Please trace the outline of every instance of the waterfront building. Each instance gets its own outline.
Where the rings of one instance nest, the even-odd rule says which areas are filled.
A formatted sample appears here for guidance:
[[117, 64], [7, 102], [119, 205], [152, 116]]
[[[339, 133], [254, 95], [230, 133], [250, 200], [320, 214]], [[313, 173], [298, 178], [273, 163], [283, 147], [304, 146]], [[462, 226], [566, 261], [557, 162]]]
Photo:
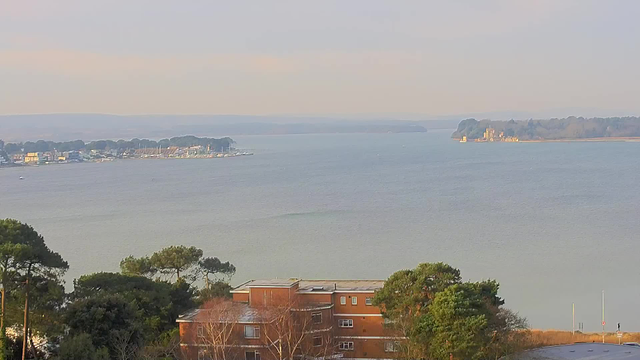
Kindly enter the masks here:
[[495, 139], [495, 129], [491, 128], [487, 128], [485, 131], [484, 136], [484, 140], [486, 141], [493, 142]]
[[33, 164], [37, 164], [43, 161], [43, 154], [39, 152], [29, 152], [24, 158], [24, 162], [26, 163]]
[[[297, 358], [318, 359], [340, 358], [353, 359], [388, 359], [396, 357], [402, 339], [385, 326], [380, 309], [372, 304], [375, 291], [383, 287], [384, 280], [322, 280], [274, 279], [270, 280], [251, 280], [232, 290], [233, 299], [227, 302], [221, 302], [192, 311], [179, 317], [181, 347], [184, 359], [202, 360], [222, 357], [220, 351], [227, 351], [225, 357], [242, 360], [272, 360], [283, 358], [280, 346], [286, 338], [289, 345], [294, 337], [298, 344], [293, 355]], [[286, 331], [286, 324], [294, 327]]]

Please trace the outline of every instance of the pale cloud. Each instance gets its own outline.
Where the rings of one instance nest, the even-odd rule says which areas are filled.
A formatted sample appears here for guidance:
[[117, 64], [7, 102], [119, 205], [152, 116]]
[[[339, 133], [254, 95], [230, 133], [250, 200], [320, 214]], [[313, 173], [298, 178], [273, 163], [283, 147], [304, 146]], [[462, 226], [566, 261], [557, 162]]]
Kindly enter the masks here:
[[409, 64], [415, 65], [424, 61], [425, 57], [431, 58], [438, 54], [422, 54], [406, 52], [363, 51], [359, 52], [323, 52], [301, 53], [277, 56], [266, 54], [211, 54], [196, 56], [164, 56], [104, 54], [72, 50], [52, 49], [48, 50], [0, 50], [0, 66], [9, 69], [37, 72], [84, 78], [103, 78], [125, 73], [133, 73], [144, 76], [154, 76], [170, 73], [178, 74], [187, 73], [194, 69], [214, 71], [227, 71], [272, 74], [280, 74], [327, 69], [351, 69], [355, 71], [378, 70], [389, 70], [400, 71]]
[[2, 0], [0, 3], [0, 18], [4, 18], [35, 19], [45, 17], [49, 17], [57, 11], [63, 10], [65, 8], [58, 6], [60, 5], [53, 1], [42, 2], [34, 1], [22, 1]]
[[125, 73], [134, 73], [138, 75], [154, 76], [162, 74], [188, 72], [193, 69], [205, 69], [221, 71], [243, 71], [263, 73], [280, 73], [297, 71], [299, 64], [295, 59], [266, 55], [242, 54], [221, 54], [198, 56], [157, 56], [104, 54], [71, 50], [6, 50], [0, 52], [0, 65], [6, 69], [12, 69], [26, 71], [34, 71], [75, 77], [90, 78], [103, 78]]
[[[604, 95], [596, 89], [585, 90], [591, 80], [603, 84], [616, 80], [609, 73], [606, 80], [601, 76], [593, 76], [587, 81], [582, 75], [583, 70], [571, 63], [556, 61], [553, 67], [540, 67], [545, 60], [538, 56], [514, 56], [497, 59], [485, 57], [454, 57], [438, 52], [394, 52], [380, 51], [303, 53], [277, 56], [248, 54], [211, 54], [200, 56], [151, 56], [102, 54], [63, 50], [44, 50], [40, 51], [0, 51], [0, 69], [22, 75], [12, 79], [35, 77], [50, 86], [23, 89], [24, 94], [30, 94], [28, 101], [22, 101], [20, 91], [13, 91], [0, 99], [0, 107], [8, 112], [19, 112], [25, 105], [39, 112], [53, 111], [62, 112], [74, 111], [124, 113], [233, 113], [256, 114], [291, 112], [309, 113], [334, 111], [345, 113], [362, 111], [375, 112], [400, 111], [422, 113], [439, 113], [491, 111], [502, 105], [512, 108], [531, 108], [562, 105], [567, 99], [592, 98]], [[8, 89], [21, 88], [20, 84], [4, 82]], [[558, 78], [565, 86], [556, 85]], [[40, 98], [35, 104], [32, 98]]]
[[452, 40], [515, 33], [534, 27], [544, 26], [545, 22], [561, 19], [568, 16], [576, 16], [576, 13], [585, 14], [591, 14], [592, 5], [587, 1], [567, 1], [547, 0], [525, 1], [504, 0], [490, 1], [450, 1], [440, 6], [434, 6], [426, 8], [433, 11], [426, 12], [424, 22], [409, 22], [397, 24], [396, 29], [418, 37], [437, 40]]
[[0, 0], [0, 113], [53, 112], [168, 113], [300, 113], [407, 112], [436, 114], [563, 107], [637, 108], [638, 91], [633, 80], [640, 76], [634, 60], [640, 55], [636, 36], [640, 28], [633, 15], [637, 2], [621, 0], [613, 3], [585, 0], [484, 0], [387, 2], [375, 0], [264, 3], [255, 0], [249, 8], [237, 2], [194, 1], [188, 6], [164, 0], [110, 1], [20, 1]]

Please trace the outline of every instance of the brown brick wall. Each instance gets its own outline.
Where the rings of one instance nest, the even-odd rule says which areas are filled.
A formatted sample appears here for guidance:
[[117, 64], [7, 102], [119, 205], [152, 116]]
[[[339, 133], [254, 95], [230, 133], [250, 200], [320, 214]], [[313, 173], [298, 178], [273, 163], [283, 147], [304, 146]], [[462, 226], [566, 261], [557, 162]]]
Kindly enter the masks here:
[[248, 292], [246, 293], [233, 293], [233, 301], [236, 302], [244, 302], [248, 303], [249, 301], [249, 294]]
[[354, 351], [342, 351], [344, 358], [375, 358], [379, 359], [394, 358], [396, 354], [392, 353], [388, 353], [384, 351], [384, 340], [374, 339], [335, 339], [336, 343], [343, 342], [354, 342]]
[[[385, 336], [385, 330], [384, 330], [382, 317], [375, 317], [367, 316], [369, 317], [341, 316], [334, 316], [334, 321], [336, 329], [336, 336]], [[338, 327], [339, 319], [353, 319], [353, 328]]]
[[305, 293], [303, 294], [297, 294], [297, 296], [300, 300], [301, 303], [308, 304], [327, 304], [332, 303], [333, 298], [331, 294], [321, 294]]
[[[333, 299], [335, 306], [335, 313], [358, 314], [379, 314], [381, 310], [377, 307], [372, 305], [366, 305], [366, 298], [373, 298], [374, 294], [372, 293], [336, 293], [333, 295]], [[346, 298], [346, 305], [341, 305], [340, 301], [343, 296]], [[352, 305], [352, 300], [353, 296], [357, 298], [357, 305]]]
[[251, 306], [266, 306], [279, 305], [286, 304], [294, 300], [294, 298], [296, 295], [293, 289], [286, 288], [260, 287], [250, 288], [250, 292], [249, 301]]
[[[311, 317], [312, 313], [322, 312], [322, 323], [312, 325], [312, 330], [324, 330], [332, 327], [331, 331], [312, 334], [308, 337], [311, 342], [314, 336], [323, 336], [323, 345], [331, 344], [337, 349], [339, 342], [350, 341], [354, 343], [354, 350], [344, 352], [344, 358], [378, 358], [382, 359], [393, 358], [397, 354], [384, 352], [385, 339], [374, 339], [362, 337], [383, 337], [392, 335], [384, 328], [382, 316], [362, 316], [366, 315], [380, 315], [379, 307], [365, 304], [367, 296], [373, 298], [374, 293], [356, 293], [312, 294], [308, 293], [302, 294], [297, 293], [297, 285], [291, 288], [260, 287], [250, 288], [250, 293], [233, 293], [233, 300], [240, 302], [251, 302], [252, 306], [260, 307], [264, 305], [266, 300], [266, 305], [278, 305], [297, 302], [302, 305], [321, 304], [334, 304], [331, 308], [320, 310], [312, 310], [300, 312], [301, 316]], [[196, 337], [197, 323], [180, 323], [181, 343], [196, 344], [200, 341]], [[244, 324], [238, 324], [235, 332], [240, 343], [247, 345], [264, 345], [264, 326], [261, 330], [262, 339], [244, 339]], [[197, 359], [197, 347], [184, 347], [187, 360]], [[339, 328], [338, 319], [353, 319], [353, 328]], [[268, 349], [259, 349], [262, 360], [271, 360], [272, 357]], [[310, 346], [312, 352], [316, 351], [320, 354], [327, 349], [316, 349]], [[346, 299], [346, 305], [340, 305], [340, 299], [343, 295]], [[239, 349], [240, 358], [243, 359], [245, 349]], [[352, 297], [357, 297], [357, 305], [352, 305]], [[338, 316], [343, 313], [347, 316]]]

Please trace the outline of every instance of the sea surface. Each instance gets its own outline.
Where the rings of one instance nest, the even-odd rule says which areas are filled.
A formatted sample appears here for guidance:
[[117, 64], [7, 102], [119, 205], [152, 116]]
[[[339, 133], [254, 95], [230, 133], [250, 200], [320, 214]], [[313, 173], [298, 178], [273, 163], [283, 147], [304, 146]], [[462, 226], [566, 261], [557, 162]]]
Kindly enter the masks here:
[[255, 156], [220, 159], [170, 160], [122, 160], [109, 163], [89, 163], [0, 169], [0, 218], [15, 218], [33, 225], [45, 237], [47, 244], [70, 263], [66, 285], [82, 274], [101, 271], [117, 271], [121, 259], [129, 255], [142, 256], [176, 243], [201, 247], [206, 255], [232, 261], [238, 270], [231, 283], [257, 278], [287, 277], [345, 279], [384, 279], [396, 270], [415, 267], [418, 263], [443, 261], [461, 269], [465, 280], [498, 279], [507, 306], [527, 317], [533, 328], [571, 329], [573, 302], [576, 310], [576, 323], [583, 322], [586, 331], [601, 330], [601, 292], [605, 289], [607, 330], [615, 331], [615, 322], [621, 322], [624, 331], [640, 331], [640, 143], [458, 143], [449, 138], [451, 131], [433, 131], [428, 133], [258, 136], [237, 137], [238, 147], [255, 151]]

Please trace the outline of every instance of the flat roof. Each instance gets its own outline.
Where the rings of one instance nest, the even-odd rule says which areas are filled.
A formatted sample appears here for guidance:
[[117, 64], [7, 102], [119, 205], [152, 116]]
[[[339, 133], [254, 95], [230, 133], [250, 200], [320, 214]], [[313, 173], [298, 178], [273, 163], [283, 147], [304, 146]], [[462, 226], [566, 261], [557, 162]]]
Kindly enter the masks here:
[[290, 278], [292, 279], [270, 279], [252, 280], [244, 284], [244, 286], [249, 287], [291, 287], [298, 283], [299, 279]]
[[524, 352], [515, 359], [522, 360], [590, 360], [594, 359], [605, 360], [617, 360], [621, 359], [628, 360], [640, 360], [640, 346], [594, 343], [576, 343], [576, 344], [553, 346], [536, 349]]
[[194, 309], [178, 317], [177, 322], [205, 322], [212, 321], [217, 322], [232, 321], [240, 323], [255, 323], [260, 321], [257, 309], [251, 308], [248, 304], [229, 301], [228, 306], [222, 311], [215, 311], [211, 309], [203, 308]]
[[251, 280], [238, 286], [232, 291], [237, 293], [248, 292], [250, 287], [291, 287], [298, 282], [298, 293], [347, 292], [372, 292], [384, 286], [384, 280], [306, 280], [290, 279], [286, 280], [278, 279], [273, 279], [269, 280]]
[[372, 292], [381, 288], [384, 286], [384, 280], [301, 280], [299, 287], [299, 292], [303, 293], [306, 292], [317, 292], [321, 291], [334, 292], [344, 292], [355, 291], [353, 292], [363, 291]]

